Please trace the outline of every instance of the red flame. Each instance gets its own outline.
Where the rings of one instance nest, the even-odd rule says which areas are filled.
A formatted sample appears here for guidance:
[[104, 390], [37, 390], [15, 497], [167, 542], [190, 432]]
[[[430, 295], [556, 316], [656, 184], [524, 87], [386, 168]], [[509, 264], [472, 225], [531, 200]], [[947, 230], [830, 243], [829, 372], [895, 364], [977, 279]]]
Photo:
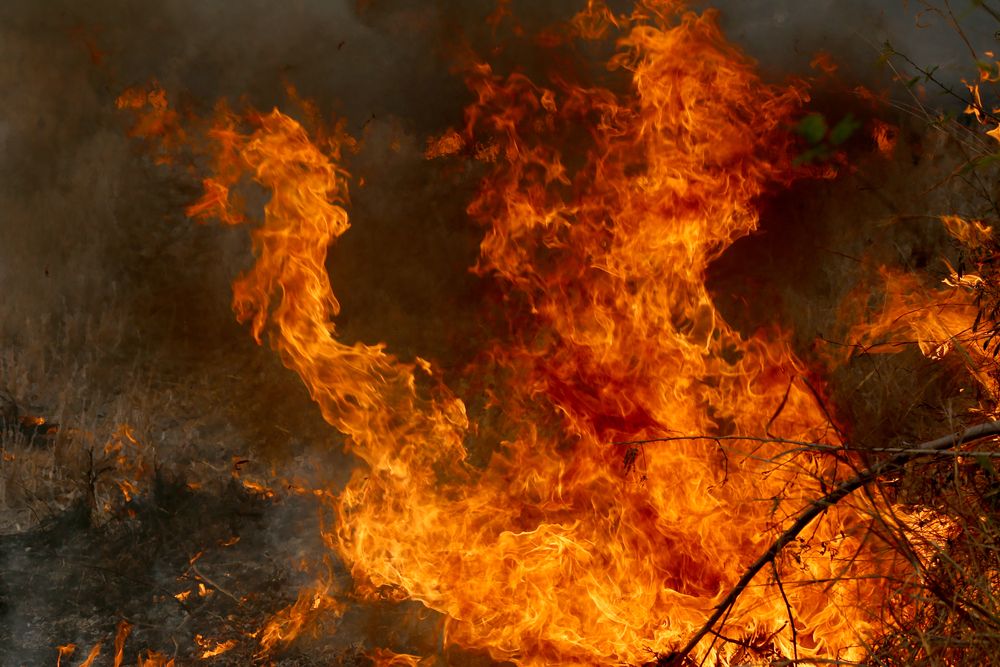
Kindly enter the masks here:
[[[525, 665], [639, 663], [677, 649], [698, 629], [751, 562], [766, 550], [778, 531], [842, 472], [841, 464], [806, 443], [841, 444], [804, 368], [781, 333], [744, 338], [721, 318], [704, 284], [709, 263], [758, 224], [756, 201], [768, 188], [794, 179], [792, 124], [807, 94], [798, 86], [774, 87], [760, 82], [750, 62], [723, 40], [712, 15], [679, 14], [675, 3], [646, 0], [632, 17], [616, 17], [596, 1], [572, 23], [576, 34], [592, 38], [623, 31], [609, 68], [628, 76], [626, 90], [564, 83], [544, 88], [523, 75], [499, 76], [482, 63], [467, 76], [477, 101], [466, 110], [466, 126], [429, 143], [429, 157], [468, 152], [494, 164], [468, 212], [486, 227], [477, 272], [501, 281], [530, 313], [511, 340], [494, 344], [472, 372], [503, 416], [502, 436], [485, 468], [469, 464], [467, 446], [476, 433], [463, 401], [443, 385], [427, 362], [403, 363], [379, 345], [341, 344], [330, 321], [340, 310], [325, 267], [327, 246], [348, 230], [346, 174], [341, 168], [337, 133], [313, 141], [300, 124], [277, 110], [243, 120], [221, 108], [213, 131], [215, 172], [188, 214], [238, 224], [250, 219], [230, 190], [245, 174], [271, 193], [261, 224], [252, 231], [256, 264], [235, 282], [233, 308], [306, 384], [327, 421], [347, 437], [352, 451], [364, 462], [336, 501], [340, 521], [330, 538], [354, 575], [359, 592], [390, 589], [445, 614], [447, 640]], [[730, 641], [703, 643], [698, 657], [728, 663], [752, 649], [762, 654], [856, 660], [869, 629], [869, 609], [883, 599], [874, 574], [888, 568], [867, 545], [864, 514], [845, 506], [831, 507], [803, 540], [780, 555], [771, 578], [748, 588], [716, 632]], [[297, 635], [312, 611], [333, 605], [324, 583], [274, 618], [260, 637], [264, 651]], [[183, 136], [157, 94], [149, 94], [154, 118], [137, 124], [137, 133]], [[639, 444], [668, 434], [670, 442]]]

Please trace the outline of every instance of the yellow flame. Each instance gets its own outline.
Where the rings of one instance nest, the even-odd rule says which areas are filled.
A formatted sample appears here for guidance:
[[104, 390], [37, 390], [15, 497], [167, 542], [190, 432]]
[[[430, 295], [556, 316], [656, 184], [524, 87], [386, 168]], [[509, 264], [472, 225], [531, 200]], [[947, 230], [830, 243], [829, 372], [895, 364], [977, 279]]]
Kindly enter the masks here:
[[[756, 202], [768, 187], [793, 179], [794, 142], [787, 131], [807, 94], [798, 86], [776, 87], [761, 83], [750, 62], [724, 41], [711, 15], [677, 14], [677, 3], [646, 0], [631, 18], [614, 16], [596, 1], [576, 20], [576, 33], [595, 39], [614, 29], [625, 31], [609, 68], [626, 73], [631, 85], [624, 91], [560, 83], [547, 89], [518, 74], [503, 78], [481, 63], [467, 77], [477, 101], [466, 110], [466, 126], [428, 144], [431, 158], [469, 151], [493, 166], [468, 212], [487, 227], [476, 271], [502, 281], [531, 311], [511, 340], [495, 343], [469, 376], [486, 378], [483, 392], [504, 411], [504, 435], [484, 468], [469, 464], [466, 443], [476, 437], [464, 404], [424, 362], [402, 363], [379, 345], [340, 343], [330, 319], [340, 311], [326, 269], [326, 248], [348, 229], [346, 180], [334, 134], [314, 143], [300, 124], [277, 110], [242, 121], [221, 107], [213, 134], [215, 171], [189, 215], [237, 224], [251, 221], [231, 189], [245, 173], [271, 193], [262, 223], [251, 232], [256, 263], [234, 283], [233, 310], [302, 378], [327, 421], [344, 434], [363, 463], [336, 502], [340, 522], [327, 537], [350, 567], [360, 595], [412, 598], [446, 615], [446, 640], [524, 665], [639, 663], [677, 648], [697, 630], [751, 562], [764, 552], [783, 525], [847, 469], [813, 450], [790, 448], [784, 441], [841, 443], [818, 398], [817, 383], [780, 333], [744, 338], [721, 318], [704, 283], [709, 263], [758, 224]], [[699, 646], [696, 657], [725, 664], [755, 641], [762, 651], [824, 659], [857, 659], [871, 627], [868, 610], [883, 600], [875, 575], [889, 568], [863, 543], [865, 516], [849, 507], [836, 506], [777, 561], [776, 578], [749, 587], [717, 632], [740, 641]], [[262, 654], [293, 639], [319, 610], [340, 608], [323, 581], [273, 618], [259, 634]], [[643, 447], [613, 444], [646, 440], [667, 434], [691, 437]], [[640, 452], [644, 461], [640, 480], [631, 474]]]
[[236, 640], [229, 640], [221, 641], [204, 637], [200, 634], [195, 636], [195, 642], [202, 650], [199, 656], [203, 660], [221, 655], [235, 648], [237, 644]]

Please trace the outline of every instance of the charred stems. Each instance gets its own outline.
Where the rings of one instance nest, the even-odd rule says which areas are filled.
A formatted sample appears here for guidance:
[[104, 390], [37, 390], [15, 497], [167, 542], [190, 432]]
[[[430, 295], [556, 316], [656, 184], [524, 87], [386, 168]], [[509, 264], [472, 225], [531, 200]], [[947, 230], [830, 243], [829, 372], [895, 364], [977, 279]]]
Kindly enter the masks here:
[[680, 650], [672, 654], [669, 660], [663, 663], [672, 667], [681, 667], [685, 659], [707, 635], [712, 633], [715, 626], [723, 617], [729, 614], [740, 596], [757, 574], [766, 566], [773, 563], [779, 553], [819, 516], [855, 491], [869, 484], [881, 476], [898, 470], [906, 463], [921, 456], [929, 455], [980, 439], [1000, 435], [1000, 421], [992, 421], [969, 428], [962, 432], [945, 436], [922, 444], [915, 448], [916, 454], [910, 451], [897, 454], [868, 468], [836, 486], [832, 491], [810, 503], [799, 516], [744, 573], [701, 628], [688, 641]]

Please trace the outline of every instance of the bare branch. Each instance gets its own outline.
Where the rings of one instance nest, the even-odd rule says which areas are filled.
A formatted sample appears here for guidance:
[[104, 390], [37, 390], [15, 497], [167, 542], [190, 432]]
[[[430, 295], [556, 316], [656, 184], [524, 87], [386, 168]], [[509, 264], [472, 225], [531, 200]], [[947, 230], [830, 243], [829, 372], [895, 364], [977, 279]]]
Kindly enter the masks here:
[[968, 428], [964, 431], [926, 442], [914, 448], [917, 453], [900, 453], [876, 464], [838, 485], [828, 494], [811, 502], [798, 517], [744, 573], [704, 624], [679, 651], [672, 653], [665, 665], [680, 667], [683, 661], [712, 630], [719, 619], [728, 614], [742, 593], [761, 569], [773, 562], [777, 555], [820, 515], [858, 489], [889, 472], [897, 471], [906, 463], [915, 458], [958, 446], [974, 440], [1000, 435], [1000, 421], [992, 421]]

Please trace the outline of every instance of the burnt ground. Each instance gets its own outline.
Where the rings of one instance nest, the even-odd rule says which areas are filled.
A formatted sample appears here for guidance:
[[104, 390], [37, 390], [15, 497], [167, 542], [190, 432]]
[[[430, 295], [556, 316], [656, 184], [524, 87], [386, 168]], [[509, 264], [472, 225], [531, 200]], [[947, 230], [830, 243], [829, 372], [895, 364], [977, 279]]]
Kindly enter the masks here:
[[[440, 647], [440, 619], [413, 603], [352, 604], [341, 618], [334, 614], [317, 617], [303, 637], [264, 656], [254, 635], [273, 614], [295, 601], [297, 590], [311, 582], [310, 574], [296, 569], [292, 556], [305, 557], [323, 550], [316, 527], [315, 502], [301, 497], [267, 498], [234, 481], [220, 493], [191, 490], [185, 484], [157, 475], [150, 494], [123, 505], [118, 516], [100, 526], [93, 525], [90, 509], [83, 501], [28, 531], [0, 537], [0, 615], [15, 622], [0, 626], [0, 663], [3, 667], [56, 665], [57, 645], [76, 643], [77, 649], [70, 664], [78, 664], [96, 642], [104, 643], [96, 665], [110, 664], [117, 624], [124, 619], [133, 629], [125, 644], [124, 664], [133, 664], [150, 649], [176, 658], [176, 664], [242, 665], [265, 664], [292, 666], [372, 664], [366, 653], [375, 646], [442, 656], [446, 664], [493, 665], [487, 657]], [[217, 657], [200, 659], [199, 635], [217, 642], [235, 641], [233, 648]], [[334, 581], [348, 591], [350, 575], [335, 563], [332, 570]], [[184, 591], [193, 591], [184, 601], [174, 596]], [[207, 595], [198, 595], [199, 584], [206, 585]]]
[[[82, 501], [28, 532], [0, 537], [0, 549], [6, 556], [0, 586], [0, 605], [6, 618], [17, 620], [0, 629], [0, 664], [7, 665], [54, 665], [56, 645], [73, 642], [84, 655], [92, 645], [102, 640], [108, 653], [117, 622], [125, 620], [134, 626], [126, 651], [126, 663], [134, 663], [139, 649], [154, 649], [182, 659], [197, 656], [196, 633], [222, 641], [236, 639], [237, 646], [217, 661], [221, 664], [252, 664], [256, 646], [248, 635], [262, 626], [268, 615], [293, 602], [291, 580], [297, 575], [271, 553], [274, 540], [267, 514], [285, 514], [284, 527], [299, 540], [316, 532], [301, 526], [300, 516], [310, 517], [252, 493], [234, 482], [220, 495], [196, 491], [157, 476], [152, 493], [122, 507], [121, 514], [102, 526], [92, 525], [90, 508]], [[344, 647], [328, 647], [308, 659], [291, 649], [280, 664], [331, 664], [331, 657], [347, 655]], [[198, 583], [206, 581], [193, 571], [190, 560], [201, 553], [194, 567], [212, 582], [205, 597], [198, 596]], [[184, 602], [173, 596], [186, 590], [194, 591]], [[239, 537], [233, 546], [219, 546]]]

